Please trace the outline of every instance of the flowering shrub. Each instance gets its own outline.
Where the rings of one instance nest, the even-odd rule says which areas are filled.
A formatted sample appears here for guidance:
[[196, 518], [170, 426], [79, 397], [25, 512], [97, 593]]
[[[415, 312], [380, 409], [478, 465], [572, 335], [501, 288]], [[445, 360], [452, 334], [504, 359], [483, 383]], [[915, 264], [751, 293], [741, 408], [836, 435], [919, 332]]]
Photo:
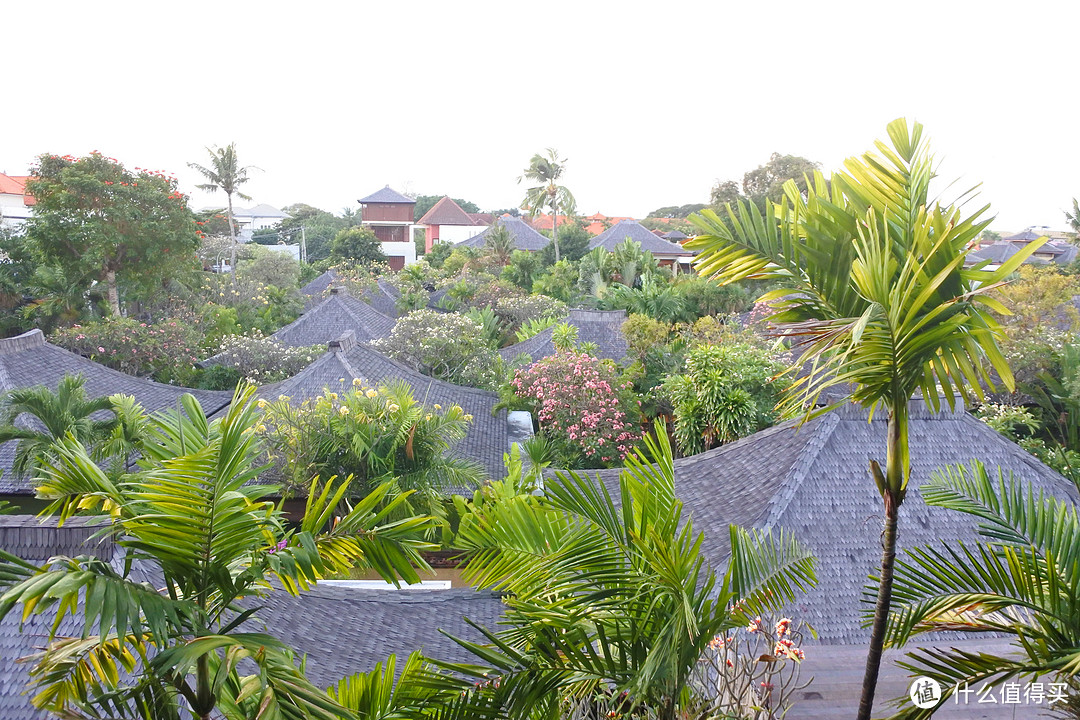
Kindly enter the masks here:
[[713, 639], [698, 666], [694, 685], [702, 692], [711, 710], [723, 717], [753, 720], [783, 717], [792, 704], [795, 694], [810, 685], [800, 679], [801, 661], [806, 657], [800, 646], [803, 639], [802, 626], [788, 618], [782, 618], [774, 623], [759, 616], [752, 619], [746, 627]]
[[509, 296], [496, 299], [494, 310], [501, 318], [505, 320], [512, 332], [529, 322], [563, 318], [568, 314], [568, 306], [560, 300], [543, 295], [531, 295], [529, 296]]
[[256, 384], [263, 384], [280, 381], [298, 373], [318, 357], [323, 351], [322, 346], [304, 347], [296, 347], [288, 346], [270, 337], [265, 336], [254, 330], [249, 336], [234, 335], [226, 337], [218, 348], [218, 354], [215, 358], [217, 364], [226, 367], [234, 368], [240, 376]]
[[445, 457], [446, 450], [464, 437], [472, 418], [457, 405], [445, 408], [437, 404], [429, 408], [415, 400], [408, 385], [401, 382], [375, 388], [354, 379], [351, 387], [340, 392], [327, 391], [319, 397], [294, 405], [289, 397], [280, 395], [277, 401], [260, 400], [258, 404], [264, 411], [263, 419], [256, 429], [281, 460], [288, 484], [293, 487], [306, 487], [314, 475], [352, 477], [352, 496], [363, 496], [380, 483], [393, 479], [401, 489], [433, 490], [449, 486], [461, 487], [476, 484], [483, 472], [475, 463]]
[[488, 389], [496, 388], [503, 374], [501, 358], [484, 338], [482, 325], [460, 314], [444, 313], [424, 309], [414, 311], [399, 319], [389, 336], [373, 342], [373, 346], [389, 356], [427, 375], [459, 384]]
[[200, 335], [189, 323], [173, 320], [166, 320], [156, 323], [145, 323], [130, 318], [113, 317], [58, 330], [49, 337], [51, 342], [108, 367], [133, 375], [152, 378], [161, 382], [184, 384], [194, 375], [194, 365], [198, 360]]
[[639, 419], [638, 403], [629, 391], [629, 384], [620, 384], [610, 366], [590, 355], [573, 351], [557, 353], [516, 372], [512, 385], [517, 396], [532, 401], [541, 430], [553, 443], [562, 463], [568, 467], [595, 467], [620, 463], [636, 446], [643, 434], [637, 424]]

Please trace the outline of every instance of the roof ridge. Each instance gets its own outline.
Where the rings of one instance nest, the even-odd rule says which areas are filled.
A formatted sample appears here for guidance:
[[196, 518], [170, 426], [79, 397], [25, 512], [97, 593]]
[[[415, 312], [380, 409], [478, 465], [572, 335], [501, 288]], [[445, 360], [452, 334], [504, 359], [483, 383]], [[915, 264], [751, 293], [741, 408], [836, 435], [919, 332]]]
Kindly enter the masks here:
[[[829, 439], [838, 427], [840, 420], [839, 414], [833, 412], [819, 418], [820, 422], [811, 429], [815, 436], [809, 439], [803, 451], [799, 453], [791, 469], [766, 504], [765, 520], [761, 525], [762, 532], [769, 533], [776, 527], [780, 519], [790, 505], [805, 476], [826, 446]], [[800, 423], [796, 421], [792, 429], [797, 433], [804, 429], [809, 423]]]
[[457, 390], [464, 391], [470, 394], [498, 398], [498, 394], [495, 392], [449, 382], [444, 380], [426, 375], [415, 369], [399, 361], [389, 357], [375, 349], [368, 343], [357, 343], [356, 347], [349, 351], [352, 352], [361, 349], [377, 354], [380, 358], [404, 371], [421, 378], [429, 383], [437, 383], [448, 386]]
[[31, 330], [16, 336], [0, 339], [0, 354], [12, 354], [33, 348], [40, 347], [46, 345], [46, 341], [43, 331], [37, 327]]

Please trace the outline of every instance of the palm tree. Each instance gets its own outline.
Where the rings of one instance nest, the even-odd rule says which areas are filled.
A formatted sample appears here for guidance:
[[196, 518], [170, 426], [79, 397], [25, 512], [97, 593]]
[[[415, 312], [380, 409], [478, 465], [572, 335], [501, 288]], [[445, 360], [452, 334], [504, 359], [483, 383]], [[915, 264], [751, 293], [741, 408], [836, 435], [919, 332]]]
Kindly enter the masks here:
[[[55, 393], [43, 385], [9, 390], [0, 401], [0, 444], [11, 441], [18, 441], [12, 471], [19, 477], [36, 476], [51, 456], [51, 448], [55, 442], [69, 436], [86, 446], [93, 447], [106, 440], [116, 424], [115, 418], [93, 419], [94, 415], [106, 412], [114, 412], [112, 399], [105, 397], [90, 399], [85, 391], [85, 377], [68, 375], [60, 380]], [[27, 426], [16, 425], [16, 421], [23, 413], [33, 418]]]
[[[1074, 679], [1080, 674], [1080, 575], [1076, 570], [1076, 550], [1080, 545], [1080, 517], [1074, 504], [1046, 496], [999, 474], [995, 483], [983, 465], [975, 461], [970, 467], [959, 466], [940, 471], [920, 490], [927, 504], [972, 515], [983, 540], [975, 547], [922, 548], [912, 552], [909, 559], [899, 563], [896, 579], [896, 606], [890, 618], [888, 637], [890, 645], [902, 645], [915, 635], [935, 631], [991, 632], [1013, 636], [1017, 653], [1011, 656], [925, 648], [911, 654], [903, 666], [914, 674], [938, 680], [946, 699], [959, 687], [981, 687], [1026, 677], [1050, 676], [1066, 687], [1075, 716], [1077, 686]], [[934, 710], [909, 707], [900, 718], [927, 718]]]
[[503, 267], [509, 264], [511, 255], [514, 250], [514, 240], [506, 226], [500, 225], [491, 228], [486, 237], [484, 248], [485, 253], [493, 259], [498, 266]]
[[70, 435], [56, 444], [54, 461], [47, 463], [39, 496], [52, 502], [45, 512], [65, 519], [77, 512], [108, 513], [112, 521], [101, 531], [125, 551], [126, 562], [117, 567], [91, 556], [54, 557], [39, 569], [0, 551], [0, 619], [21, 604], [27, 613], [80, 612], [86, 619], [81, 638], [53, 639], [33, 660], [36, 706], [62, 717], [209, 718], [222, 711], [229, 718], [274, 717], [330, 719], [341, 717], [342, 707], [305, 679], [288, 648], [268, 633], [248, 630], [257, 623], [258, 597], [270, 591], [271, 582], [294, 594], [323, 578], [357, 566], [371, 568], [388, 581], [417, 582], [416, 567], [426, 567], [418, 551], [430, 547], [419, 538], [432, 527], [430, 517], [392, 518], [409, 493], [391, 498], [386, 484], [351, 506], [345, 502], [348, 481], [312, 482], [303, 523], [292, 528], [262, 485], [248, 485], [260, 472], [253, 387], [239, 389], [223, 419], [210, 421], [190, 394], [182, 399], [183, 409], [150, 419], [139, 470], [114, 483], [91, 461], [82, 445]]
[[[477, 506], [461, 519], [456, 545], [468, 553], [467, 578], [477, 586], [507, 590], [507, 630], [497, 633], [481, 629], [490, 643], [483, 646], [458, 640], [491, 667], [443, 665], [485, 683], [491, 692], [475, 701], [499, 706], [512, 718], [533, 707], [549, 711], [563, 698], [625, 693], [627, 705], [655, 711], [658, 718], [669, 720], [692, 705], [691, 674], [713, 639], [747, 623], [766, 606], [779, 607], [814, 582], [813, 559], [796, 543], [782, 534], [775, 539], [731, 527], [731, 559], [722, 578], [715, 577], [701, 553], [701, 539], [675, 494], [672, 455], [664, 432], [658, 432], [658, 440], [647, 439], [648, 455], [631, 456], [620, 478], [618, 505], [600, 482], [571, 472], [546, 483], [542, 499], [528, 493]], [[443, 676], [441, 682], [472, 690], [472, 683]]]
[[235, 284], [235, 275], [237, 244], [233, 210], [233, 195], [249, 201], [251, 197], [241, 192], [239, 186], [249, 181], [248, 170], [259, 169], [252, 166], [239, 166], [234, 142], [223, 148], [206, 148], [211, 158], [211, 167], [205, 167], [196, 163], [188, 163], [189, 167], [200, 172], [209, 182], [196, 186], [200, 189], [209, 192], [215, 192], [220, 188], [227, 196], [227, 214], [230, 232], [231, 245], [230, 256], [230, 270]]
[[690, 219], [703, 233], [686, 245], [698, 251], [698, 272], [726, 283], [748, 278], [765, 279], [780, 287], [762, 296], [779, 310], [770, 321], [805, 348], [795, 366], [812, 368], [790, 388], [783, 406], [788, 412], [810, 412], [825, 390], [843, 391], [850, 400], [870, 408], [883, 408], [888, 414], [887, 449], [884, 472], [875, 460], [869, 469], [885, 507], [880, 579], [859, 713], [860, 720], [869, 719], [878, 674], [891, 595], [898, 515], [909, 480], [908, 404], [918, 390], [935, 410], [942, 394], [951, 406], [957, 393], [966, 400], [971, 392], [981, 397], [980, 382], [991, 382], [982, 360], [986, 359], [1011, 390], [1013, 378], [997, 345], [998, 325], [987, 309], [1008, 312], [988, 294], [1040, 244], [1034, 242], [995, 271], [963, 267], [967, 247], [991, 221], [982, 219], [986, 206], [965, 218], [957, 206], [942, 207], [928, 199], [935, 164], [922, 138], [923, 126], [899, 119], [887, 125], [891, 144], [876, 142], [877, 152], [850, 159], [828, 180], [816, 170], [803, 195], [793, 181], [787, 183], [785, 196], [778, 205], [766, 200], [764, 212], [745, 200], [726, 208], [724, 220], [708, 208]]
[[558, 242], [558, 224], [559, 208], [567, 216], [575, 211], [576, 202], [571, 192], [566, 187], [556, 184], [564, 172], [566, 160], [559, 157], [556, 150], [549, 148], [542, 154], [535, 154], [531, 159], [529, 165], [518, 179], [519, 185], [524, 179], [541, 184], [527, 190], [522, 207], [528, 211], [530, 216], [534, 216], [545, 206], [550, 207], [553, 215], [552, 241], [555, 249], [555, 262], [560, 261], [560, 252]]

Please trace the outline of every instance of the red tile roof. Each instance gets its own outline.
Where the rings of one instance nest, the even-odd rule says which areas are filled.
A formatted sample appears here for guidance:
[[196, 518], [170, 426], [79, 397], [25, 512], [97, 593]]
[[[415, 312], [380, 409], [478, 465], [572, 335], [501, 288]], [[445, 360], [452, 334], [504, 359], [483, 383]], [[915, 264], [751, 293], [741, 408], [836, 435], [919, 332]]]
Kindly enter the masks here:
[[434, 226], [448, 225], [465, 226], [472, 226], [478, 224], [462, 208], [449, 197], [443, 197], [417, 222], [421, 225]]
[[24, 205], [30, 206], [35, 204], [35, 199], [31, 196], [26, 194], [26, 183], [33, 177], [29, 176], [11, 176], [0, 172], [0, 194], [24, 195]]

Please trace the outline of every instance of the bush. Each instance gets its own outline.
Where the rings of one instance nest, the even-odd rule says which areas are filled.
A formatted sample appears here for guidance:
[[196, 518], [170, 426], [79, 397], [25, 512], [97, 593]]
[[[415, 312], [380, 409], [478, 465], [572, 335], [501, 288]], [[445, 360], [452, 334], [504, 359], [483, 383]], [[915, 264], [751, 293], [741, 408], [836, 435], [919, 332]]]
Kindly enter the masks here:
[[427, 375], [463, 385], [493, 390], [498, 384], [502, 375], [501, 358], [483, 337], [483, 328], [476, 322], [462, 315], [451, 313], [445, 314], [423, 309], [411, 312], [398, 320], [389, 337], [376, 341], [371, 344], [387, 355]]
[[643, 435], [638, 424], [639, 417], [638, 404], [629, 391], [629, 385], [619, 383], [611, 366], [588, 354], [569, 351], [559, 352], [517, 372], [512, 384], [517, 395], [532, 402], [541, 431], [552, 443], [563, 467], [597, 467], [618, 464], [636, 447]]
[[234, 369], [240, 376], [256, 384], [263, 384], [280, 381], [297, 374], [323, 353], [323, 346], [301, 347], [294, 347], [286, 345], [270, 337], [266, 337], [257, 332], [247, 336], [231, 336], [224, 339], [218, 348], [218, 354], [214, 357], [219, 366]]
[[339, 232], [332, 241], [330, 255], [331, 259], [340, 261], [349, 260], [374, 263], [381, 262], [386, 262], [386, 257], [374, 232], [370, 228], [352, 227]]
[[55, 331], [50, 337], [50, 342], [116, 370], [140, 377], [149, 377], [160, 382], [185, 385], [194, 377], [194, 365], [198, 360], [201, 337], [188, 321], [167, 320], [157, 323], [145, 323], [129, 318], [108, 318]]
[[543, 295], [532, 295], [527, 297], [515, 296], [500, 298], [495, 303], [495, 311], [507, 324], [514, 331], [528, 322], [566, 317], [569, 311], [565, 302]]
[[785, 367], [773, 353], [751, 343], [734, 341], [718, 345], [701, 345], [692, 349], [687, 356], [685, 373], [668, 377], [660, 391], [672, 403], [675, 419], [675, 437], [681, 452], [686, 455], [695, 454], [748, 435], [771, 425], [775, 420], [774, 409], [780, 388], [775, 378]]
[[472, 418], [456, 405], [444, 409], [438, 405], [428, 408], [415, 400], [408, 385], [400, 382], [377, 388], [367, 387], [359, 380], [353, 380], [353, 388], [341, 393], [327, 391], [321, 396], [294, 406], [288, 397], [282, 395], [276, 402], [258, 401], [264, 412], [263, 421], [256, 429], [280, 457], [289, 485], [306, 488], [313, 476], [352, 476], [351, 494], [354, 498], [363, 496], [380, 483], [393, 479], [400, 489], [434, 490], [473, 485], [482, 477], [482, 470], [474, 463], [445, 457], [445, 453], [453, 444], [464, 438]]

